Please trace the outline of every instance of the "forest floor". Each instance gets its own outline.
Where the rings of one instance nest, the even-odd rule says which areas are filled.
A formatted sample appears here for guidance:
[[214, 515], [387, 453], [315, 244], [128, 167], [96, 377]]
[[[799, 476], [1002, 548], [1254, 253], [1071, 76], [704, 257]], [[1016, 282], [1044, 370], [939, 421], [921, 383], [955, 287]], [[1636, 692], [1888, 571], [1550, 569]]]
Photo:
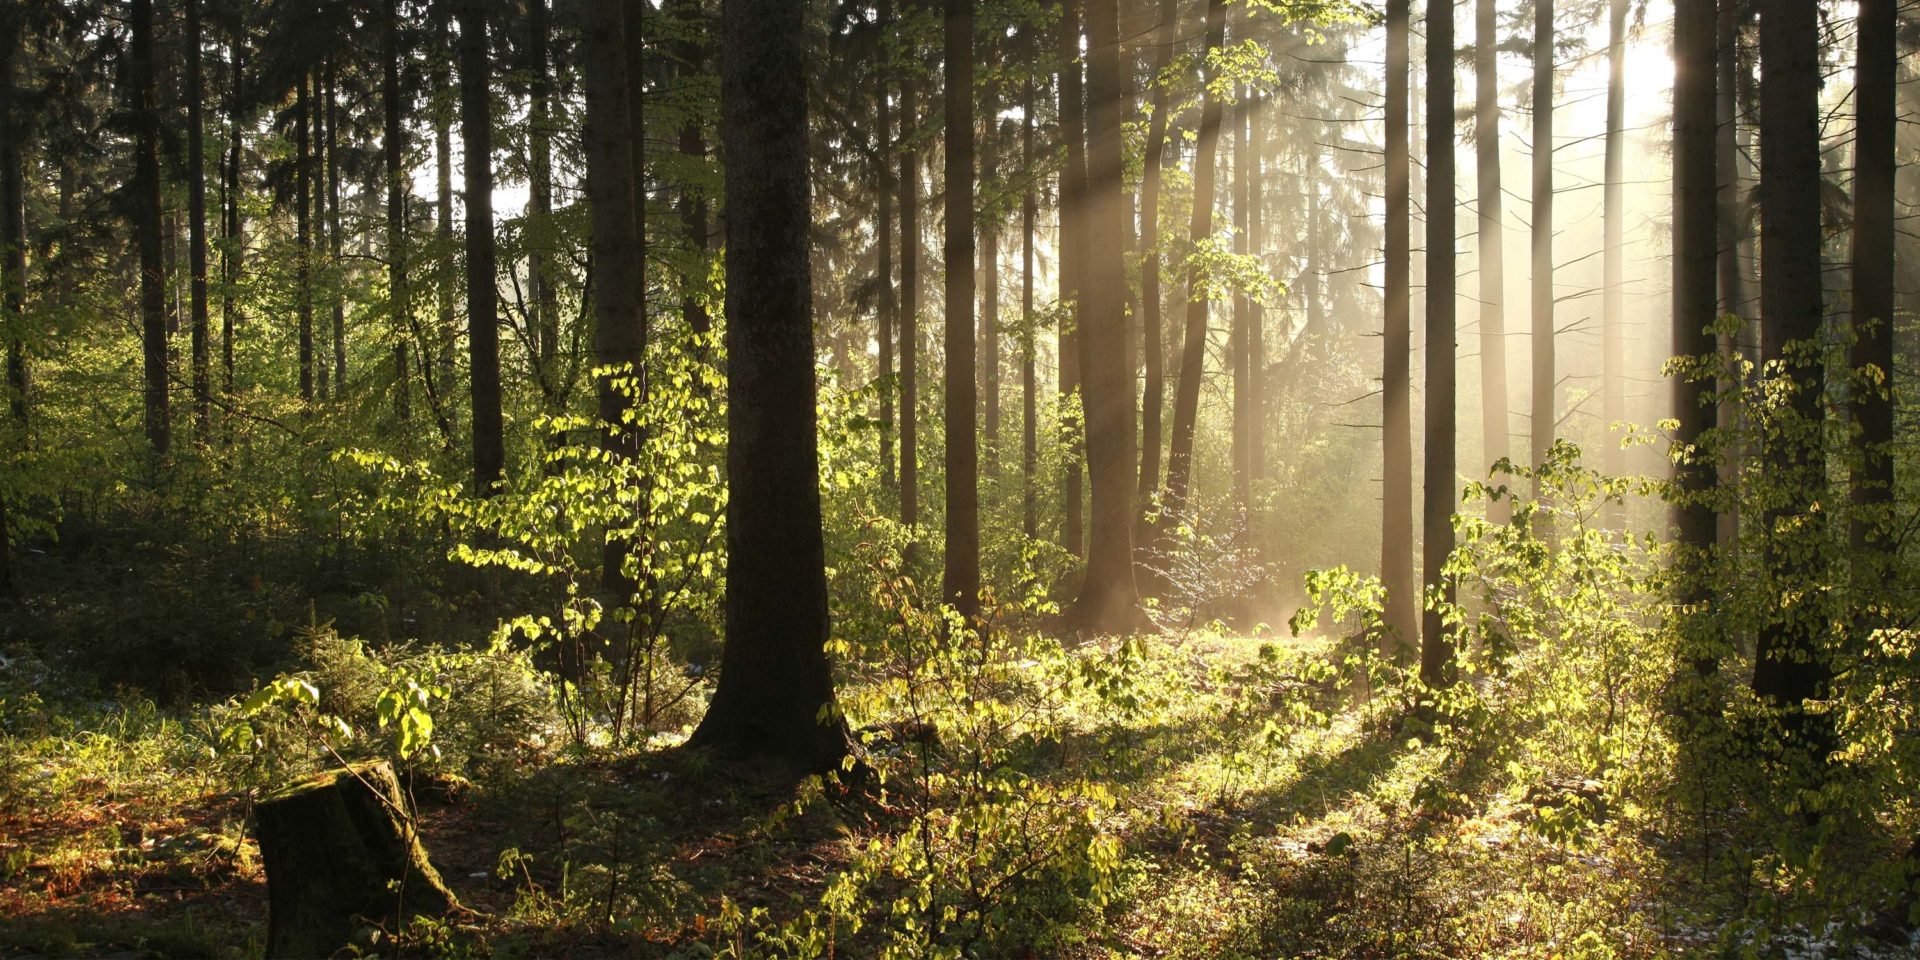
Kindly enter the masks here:
[[[1006, 755], [1041, 780], [1064, 770], [1088, 770], [1117, 801], [1099, 814], [1098, 830], [1122, 851], [1099, 897], [1070, 882], [1060, 892], [1029, 889], [1006, 923], [1022, 923], [1023, 955], [1069, 957], [1651, 957], [1719, 952], [1754, 936], [1716, 921], [1725, 886], [1702, 882], [1687, 847], [1656, 830], [1657, 810], [1624, 809], [1580, 830], [1542, 829], [1542, 811], [1581, 791], [1576, 782], [1556, 794], [1505, 770], [1453, 756], [1379, 724], [1362, 699], [1346, 696], [1314, 721], [1246, 717], [1245, 705], [1286, 699], [1270, 690], [1233, 689], [1222, 663], [1256, 664], [1259, 641], [1220, 637], [1161, 647], [1142, 674], [1159, 678], [1165, 708], [1074, 722], [1075, 734]], [[478, 916], [404, 945], [403, 953], [519, 956], [696, 956], [778, 949], [761, 932], [803, 916], [876, 837], [915, 828], [902, 799], [816, 802], [797, 815], [750, 780], [667, 751], [609, 759], [546, 762], [421, 811], [422, 835], [445, 880]], [[72, 712], [0, 743], [0, 956], [123, 957], [259, 956], [267, 921], [266, 878], [247, 826], [250, 797], [180, 765], [202, 734], [151, 709], [103, 704], [91, 717]], [[886, 935], [878, 921], [861, 932], [837, 926], [843, 956], [877, 954]], [[1800, 956], [1904, 955], [1913, 945], [1862, 943]], [[901, 883], [873, 884], [874, 915], [897, 917]], [[971, 939], [973, 955], [998, 955], [986, 935]], [[1758, 955], [1787, 955], [1791, 942], [1778, 940]]]

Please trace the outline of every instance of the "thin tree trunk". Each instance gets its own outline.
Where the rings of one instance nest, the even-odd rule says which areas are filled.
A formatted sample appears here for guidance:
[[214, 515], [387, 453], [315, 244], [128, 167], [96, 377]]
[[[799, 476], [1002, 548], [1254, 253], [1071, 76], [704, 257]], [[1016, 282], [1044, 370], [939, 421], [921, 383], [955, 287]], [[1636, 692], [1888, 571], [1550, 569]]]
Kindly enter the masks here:
[[1383, 373], [1383, 488], [1382, 579], [1386, 591], [1384, 623], [1393, 636], [1385, 642], [1394, 654], [1419, 644], [1420, 606], [1413, 559], [1411, 408], [1410, 198], [1409, 116], [1410, 98], [1410, 0], [1388, 0], [1386, 101], [1385, 106], [1386, 208], [1384, 268], [1385, 310]]
[[237, 32], [229, 45], [230, 69], [229, 138], [226, 161], [223, 165], [224, 186], [223, 190], [222, 315], [222, 394], [230, 400], [235, 392], [235, 337], [240, 318], [237, 293], [244, 253], [240, 196], [240, 172], [243, 156], [244, 50]]
[[1159, 17], [1154, 33], [1155, 53], [1151, 78], [1151, 106], [1140, 194], [1142, 338], [1144, 373], [1141, 416], [1140, 465], [1138, 481], [1139, 517], [1136, 522], [1136, 542], [1143, 542], [1149, 531], [1146, 520], [1159, 479], [1165, 382], [1161, 280], [1161, 244], [1159, 210], [1164, 173], [1170, 107], [1165, 76], [1172, 59], [1178, 0], [1160, 0]]
[[1081, 18], [1086, 0], [1063, 0], [1059, 35], [1059, 131], [1065, 145], [1065, 162], [1060, 174], [1060, 235], [1058, 261], [1062, 299], [1072, 304], [1071, 319], [1063, 318], [1058, 334], [1059, 391], [1062, 401], [1064, 489], [1062, 544], [1076, 557], [1084, 556], [1084, 479], [1081, 449], [1075, 441], [1084, 434], [1084, 408], [1077, 424], [1068, 413], [1072, 397], [1081, 390], [1081, 332], [1086, 322], [1083, 273], [1087, 235], [1084, 224], [1086, 186], [1084, 68], [1080, 52], [1082, 31]]
[[[1232, 375], [1232, 397], [1230, 455], [1235, 523], [1243, 536], [1251, 516], [1252, 497], [1251, 422], [1251, 299], [1245, 289], [1236, 289], [1233, 296], [1228, 356]], [[1244, 83], [1237, 86], [1232, 153], [1233, 180], [1230, 190], [1233, 207], [1233, 253], [1244, 258], [1251, 253], [1251, 189], [1254, 176], [1252, 144], [1250, 138], [1251, 93]]]
[[[882, 489], [897, 490], [899, 479], [894, 446], [896, 429], [895, 328], [899, 310], [893, 267], [895, 179], [891, 170], [896, 146], [892, 131], [892, 112], [889, 100], [892, 65], [884, 46], [879, 58], [875, 99], [877, 134], [877, 171], [878, 190], [877, 233], [877, 278], [880, 288], [877, 310], [877, 340], [879, 375], [879, 449]], [[878, 7], [878, 24], [883, 37], [894, 29], [891, 0], [880, 0]]]
[[[1603, 238], [1603, 416], [1610, 433], [1613, 424], [1625, 421], [1624, 238], [1624, 199], [1623, 172], [1625, 137], [1625, 58], [1628, 0], [1609, 0], [1609, 77], [1605, 144]], [[1610, 434], [1604, 445], [1603, 467], [1609, 475], [1620, 476], [1626, 473], [1625, 449]], [[1610, 524], [1617, 527], [1624, 522], [1624, 503], [1614, 503], [1608, 508]]]
[[331, 306], [334, 394], [337, 399], [345, 396], [347, 384], [347, 358], [341, 252], [340, 167], [338, 144], [335, 69], [334, 61], [330, 57], [325, 64], [325, 98], [326, 200], [329, 267], [328, 271]]
[[560, 328], [557, 282], [552, 258], [553, 208], [551, 88], [552, 82], [549, 58], [550, 36], [548, 0], [529, 0], [528, 10], [530, 78], [529, 89], [528, 155], [529, 165], [529, 209], [535, 230], [528, 252], [529, 281], [533, 289], [532, 304], [535, 315], [529, 325], [534, 334], [537, 381], [548, 405], [558, 411], [562, 389], [558, 367]]
[[[1716, 76], [1716, 173], [1718, 184], [1716, 211], [1718, 241], [1717, 262], [1720, 314], [1744, 317], [1748, 312], [1748, 291], [1742, 247], [1750, 232], [1742, 189], [1743, 145], [1739, 136], [1740, 114], [1737, 79], [1739, 0], [1721, 0], [1717, 3], [1715, 72]], [[1715, 516], [1719, 542], [1730, 544], [1738, 539], [1741, 512], [1737, 502]], [[1757, 344], [1746, 343], [1749, 323], [1743, 320], [1737, 331], [1720, 336], [1719, 351], [1727, 357], [1744, 350], [1750, 358]], [[1751, 451], [1735, 449], [1719, 463], [1720, 483], [1733, 482], [1740, 463]], [[1718, 426], [1733, 428], [1734, 405], [1717, 405]], [[1719, 387], [1731, 388], [1730, 378], [1722, 377]]]
[[[692, 177], [683, 187], [679, 203], [679, 212], [691, 262], [699, 272], [699, 281], [683, 284], [682, 309], [684, 322], [693, 333], [704, 335], [711, 330], [711, 322], [704, 299], [709, 221], [709, 203], [705, 192]], [[704, 33], [699, 0], [680, 0], [677, 9], [680, 20], [681, 37], [676, 46], [685, 78], [690, 81], [702, 77], [706, 63]], [[696, 170], [706, 164], [708, 149], [699, 115], [689, 112], [679, 131], [679, 149], [688, 164]]]
[[492, 212], [493, 171], [491, 165], [492, 140], [486, 4], [481, 0], [465, 0], [459, 11], [460, 45], [461, 130], [464, 147], [464, 194], [466, 210], [466, 292], [471, 373], [474, 487], [477, 496], [490, 497], [504, 478], [504, 444], [498, 333], [495, 248]]
[[1091, 485], [1092, 525], [1086, 573], [1073, 615], [1080, 624], [1096, 631], [1122, 633], [1144, 624], [1134, 574], [1133, 541], [1136, 498], [1133, 391], [1128, 356], [1126, 250], [1128, 208], [1123, 198], [1124, 149], [1122, 123], [1129, 106], [1122, 65], [1118, 0], [1087, 0], [1088, 67], [1087, 88], [1089, 102], [1085, 229], [1083, 269], [1086, 445]]
[[[23, 439], [28, 436], [30, 390], [26, 338], [25, 292], [27, 284], [25, 187], [22, 142], [9, 127], [18, 124], [16, 99], [15, 62], [20, 56], [12, 44], [0, 48], [0, 209], [0, 290], [4, 291], [4, 310], [10, 335], [6, 343], [6, 372], [10, 412]], [[6, 578], [9, 568], [5, 530], [0, 528], [0, 595], [7, 592]], [[0, 526], [5, 523], [4, 502], [0, 502]], [[0, 25], [9, 18], [0, 17]]]
[[[999, 476], [1000, 398], [1000, 276], [999, 269], [1001, 218], [997, 213], [1001, 208], [996, 195], [989, 206], [995, 215], [988, 216], [978, 224], [979, 236], [979, 392], [982, 414], [981, 431], [983, 449], [982, 468], [990, 478]], [[999, 149], [999, 92], [997, 82], [990, 76], [984, 86], [983, 132], [985, 138], [978, 161], [980, 183], [997, 194], [1004, 186], [1000, 183], [997, 161]], [[1000, 52], [990, 44], [986, 53], [990, 63]]]
[[1555, 347], [1553, 269], [1553, 208], [1554, 0], [1536, 0], [1532, 98], [1533, 102], [1531, 228], [1531, 350], [1532, 354], [1531, 457], [1534, 466], [1543, 464], [1557, 429], [1557, 381]]
[[[1247, 435], [1249, 483], [1256, 491], [1266, 476], [1265, 445], [1267, 406], [1267, 366], [1266, 357], [1264, 295], [1250, 299], [1247, 349], [1249, 422]], [[1265, 189], [1269, 141], [1263, 122], [1263, 113], [1268, 101], [1257, 95], [1249, 109], [1247, 132], [1253, 146], [1249, 212], [1249, 246], [1263, 276], [1270, 276], [1266, 255]], [[1256, 518], [1250, 508], [1249, 529], [1251, 533]]]
[[[1427, 26], [1427, 169], [1426, 240], [1427, 268], [1424, 463], [1423, 586], [1449, 603], [1455, 598], [1455, 584], [1443, 571], [1454, 544], [1452, 520], [1458, 501], [1456, 450], [1456, 288], [1455, 242], [1456, 204], [1454, 128], [1454, 8], [1448, 0], [1429, 0]], [[1447, 632], [1443, 610], [1427, 607], [1422, 626], [1421, 680], [1435, 688], [1451, 683], [1455, 675], [1452, 641]]]
[[154, 77], [153, 0], [132, 0], [130, 14], [131, 39], [130, 66], [131, 97], [135, 112], [136, 133], [132, 196], [141, 274], [141, 292], [145, 433], [156, 458], [165, 458], [170, 446], [165, 278], [162, 248], [161, 182], [158, 153], [159, 125]]
[[1021, 140], [1021, 168], [1025, 186], [1022, 202], [1022, 318], [1021, 333], [1023, 534], [1030, 539], [1038, 535], [1037, 500], [1035, 485], [1037, 470], [1037, 375], [1036, 368], [1037, 336], [1034, 309], [1035, 267], [1034, 237], [1038, 210], [1034, 161], [1034, 133], [1035, 85], [1031, 58], [1038, 53], [1038, 45], [1029, 26], [1027, 47], [1030, 59], [1024, 83]]
[[187, 33], [186, 44], [188, 128], [187, 137], [190, 248], [189, 257], [191, 309], [191, 378], [194, 401], [196, 443], [207, 444], [211, 439], [211, 402], [210, 323], [207, 282], [206, 186], [204, 169], [203, 116], [204, 85], [201, 58], [201, 25], [199, 0], [185, 0]]
[[918, 122], [916, 43], [907, 50], [907, 65], [901, 81], [901, 135], [903, 142], [900, 163], [900, 247], [901, 305], [897, 356], [900, 370], [899, 453], [899, 488], [901, 524], [911, 533], [918, 522], [918, 430], [919, 265], [920, 239], [919, 214], [920, 158], [914, 139]]
[[1852, 324], [1855, 338], [1849, 362], [1857, 379], [1852, 411], [1856, 425], [1850, 537], [1855, 553], [1855, 582], [1862, 589], [1878, 583], [1890, 546], [1888, 509], [1894, 492], [1893, 440], [1894, 300], [1895, 199], [1897, 102], [1895, 14], [1896, 0], [1861, 0], [1858, 8], [1855, 101], [1856, 106]]
[[849, 749], [846, 727], [834, 705], [833, 679], [825, 651], [829, 622], [819, 491], [811, 309], [804, 6], [783, 0], [724, 0], [722, 7], [722, 134], [727, 176], [724, 208], [730, 222], [727, 249], [728, 471], [726, 637], [719, 686], [689, 745], [725, 754], [772, 761], [800, 774], [835, 770]]
[[979, 571], [978, 460], [975, 329], [974, 324], [975, 249], [973, 216], [975, 143], [973, 91], [974, 53], [972, 0], [945, 0], [944, 46], [945, 204], [943, 260], [945, 268], [945, 508], [946, 554], [941, 597], [970, 619], [978, 614]]
[[[1167, 489], [1164, 508], [1167, 518], [1186, 517], [1190, 511], [1189, 494], [1201, 379], [1204, 374], [1210, 304], [1204, 294], [1205, 280], [1198, 264], [1188, 270], [1188, 296], [1179, 374], [1176, 389], [1167, 471]], [[1188, 235], [1196, 245], [1212, 237], [1216, 160], [1222, 122], [1222, 104], [1213, 92], [1217, 71], [1210, 65], [1203, 70], [1202, 114], [1193, 173], [1193, 205]], [[1225, 40], [1225, 0], [1207, 0], [1206, 50], [1223, 48]], [[1173, 526], [1163, 520], [1163, 529]]]
[[[422, 371], [431, 370], [433, 375], [424, 377], [429, 403], [435, 407], [436, 419], [448, 425], [441, 438], [450, 451], [456, 441], [452, 427], [455, 407], [451, 394], [454, 380], [454, 354], [458, 338], [456, 305], [458, 297], [454, 244], [450, 113], [443, 107], [434, 111], [436, 175], [436, 232], [441, 253], [436, 270], [437, 329], [436, 342], [427, 348], [433, 353], [431, 365], [422, 363]], [[445, 95], [454, 93], [454, 82], [445, 62], [454, 56], [453, 44], [448, 32], [448, 18], [438, 18], [437, 89]]]
[[[1496, 0], [1476, 0], [1475, 69], [1475, 155], [1477, 183], [1479, 334], [1480, 341], [1483, 451], [1481, 470], [1510, 456], [1510, 419], [1504, 301], [1504, 203], [1502, 179]], [[1511, 502], [1504, 498], [1487, 503], [1487, 520], [1502, 525], [1511, 519]]]
[[304, 72], [299, 79], [296, 100], [296, 150], [295, 155], [297, 262], [297, 294], [299, 387], [302, 402], [310, 406], [315, 399], [314, 334], [312, 311], [312, 240], [311, 236], [312, 160], [311, 155], [312, 99], [309, 93], [311, 76]]
[[403, 435], [410, 412], [408, 405], [409, 343], [411, 338], [412, 316], [408, 274], [406, 230], [407, 217], [406, 200], [408, 188], [404, 166], [404, 109], [399, 78], [399, 0], [384, 0], [382, 46], [383, 75], [382, 84], [384, 132], [383, 155], [386, 178], [386, 213], [390, 324], [393, 338], [395, 390], [394, 396], [397, 431]]
[[1781, 603], [1770, 612], [1759, 633], [1753, 688], [1756, 694], [1789, 712], [1789, 726], [1802, 726], [1804, 701], [1819, 695], [1828, 677], [1823, 646], [1828, 610], [1821, 590], [1826, 564], [1821, 504], [1826, 484], [1821, 440], [1825, 386], [1820, 341], [1823, 320], [1821, 206], [1815, 185], [1820, 182], [1818, 21], [1815, 5], [1780, 2], [1762, 8], [1760, 96], [1765, 123], [1761, 132], [1761, 308], [1764, 362], [1781, 370], [1792, 386], [1791, 407], [1778, 415], [1787, 420], [1765, 434], [1762, 454], [1772, 480], [1784, 494], [1767, 514], [1766, 572]]

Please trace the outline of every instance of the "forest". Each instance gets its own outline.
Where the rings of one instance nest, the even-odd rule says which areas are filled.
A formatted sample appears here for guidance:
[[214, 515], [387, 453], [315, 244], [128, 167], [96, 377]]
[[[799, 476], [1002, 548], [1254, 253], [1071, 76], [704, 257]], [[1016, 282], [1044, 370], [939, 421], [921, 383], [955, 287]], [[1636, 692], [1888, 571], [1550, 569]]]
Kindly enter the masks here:
[[1920, 956], [1920, 0], [524, 0], [0, 0], [0, 957], [1311, 958], [1890, 958]]

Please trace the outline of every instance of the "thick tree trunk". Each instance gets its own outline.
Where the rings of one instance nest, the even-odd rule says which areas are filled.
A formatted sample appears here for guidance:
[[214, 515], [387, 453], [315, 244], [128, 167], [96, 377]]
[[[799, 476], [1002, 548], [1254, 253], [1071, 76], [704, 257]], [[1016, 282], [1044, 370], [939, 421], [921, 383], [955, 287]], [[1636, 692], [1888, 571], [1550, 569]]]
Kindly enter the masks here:
[[130, 13], [131, 47], [129, 62], [131, 93], [136, 128], [133, 179], [131, 190], [140, 269], [145, 434], [155, 457], [165, 458], [170, 446], [165, 274], [162, 247], [161, 189], [158, 144], [160, 132], [154, 77], [153, 0], [132, 0]]
[[[1689, 357], [1709, 356], [1716, 351], [1715, 336], [1708, 331], [1716, 315], [1715, 265], [1718, 237], [1715, 113], [1715, 22], [1711, 3], [1691, 3], [1678, 6], [1674, 29], [1674, 222], [1672, 354]], [[1677, 464], [1675, 478], [1684, 495], [1673, 508], [1680, 544], [1695, 555], [1675, 566], [1684, 574], [1700, 569], [1716, 538], [1716, 520], [1712, 508], [1703, 499], [1715, 483], [1714, 463], [1684, 460]], [[1673, 385], [1673, 415], [1678, 422], [1676, 444], [1695, 447], [1714, 424], [1714, 380], [1678, 378]], [[1682, 601], [1696, 604], [1709, 598], [1712, 586], [1708, 576], [1685, 576], [1677, 591]], [[1711, 651], [1697, 649], [1687, 652], [1693, 664], [1704, 673], [1712, 670], [1717, 659]]]
[[1081, 625], [1098, 632], [1125, 633], [1145, 626], [1134, 575], [1133, 540], [1136, 498], [1133, 391], [1127, 345], [1125, 249], [1128, 210], [1123, 198], [1123, 118], [1129, 111], [1124, 87], [1118, 0], [1087, 0], [1089, 133], [1083, 270], [1086, 444], [1091, 485], [1092, 525], [1086, 573], [1073, 613]]
[[945, 0], [944, 35], [945, 206], [943, 255], [945, 270], [945, 513], [946, 556], [942, 584], [942, 599], [970, 618], [977, 615], [980, 588], [976, 360], [974, 316], [975, 256], [973, 212], [975, 144], [973, 91], [974, 53], [972, 0]]
[[[1065, 149], [1065, 163], [1060, 173], [1059, 264], [1061, 299], [1072, 304], [1071, 319], [1063, 319], [1058, 334], [1059, 391], [1064, 413], [1081, 387], [1081, 334], [1087, 319], [1083, 273], [1087, 235], [1084, 225], [1087, 176], [1085, 149], [1085, 104], [1081, 50], [1081, 20], [1086, 0], [1063, 0], [1058, 38], [1060, 63], [1059, 94], [1059, 126]], [[1085, 556], [1084, 503], [1082, 446], [1074, 442], [1084, 434], [1084, 397], [1082, 418], [1078, 424], [1063, 415], [1062, 426], [1065, 433], [1062, 456], [1064, 466], [1063, 545], [1076, 557]]]
[[[1427, 356], [1424, 383], [1423, 587], [1452, 602], [1456, 586], [1442, 571], [1455, 543], [1451, 519], [1458, 502], [1456, 451], [1456, 288], [1455, 243], [1456, 203], [1454, 136], [1454, 42], [1453, 5], [1445, 0], [1429, 0], [1427, 27], [1427, 179], [1426, 230], [1427, 274], [1426, 335]], [[1429, 608], [1424, 611], [1422, 629], [1421, 680], [1432, 687], [1447, 685], [1454, 677], [1453, 650], [1441, 610]]]
[[1877, 584], [1891, 545], [1889, 508], [1893, 494], [1894, 405], [1892, 392], [1894, 363], [1895, 138], [1897, 115], [1895, 0], [1861, 0], [1858, 10], [1855, 101], [1856, 106], [1852, 324], [1855, 340], [1849, 360], [1856, 377], [1852, 411], [1856, 426], [1850, 538], [1855, 554], [1855, 583], [1865, 588]]
[[1154, 33], [1155, 53], [1151, 75], [1151, 106], [1140, 193], [1143, 390], [1141, 412], [1140, 465], [1137, 489], [1140, 504], [1135, 533], [1137, 543], [1144, 543], [1149, 531], [1146, 520], [1159, 480], [1165, 383], [1161, 278], [1160, 198], [1164, 176], [1170, 105], [1165, 75], [1172, 60], [1178, 0], [1160, 0], [1159, 17]]
[[[1483, 463], [1477, 467], [1483, 471], [1510, 455], [1510, 409], [1504, 303], [1504, 202], [1502, 179], [1496, 0], [1475, 0], [1475, 155], [1477, 187], [1479, 334], [1481, 373]], [[1504, 499], [1488, 501], [1486, 518], [1493, 523], [1505, 523], [1511, 519], [1511, 501]]]
[[187, 133], [190, 250], [189, 257], [191, 310], [190, 333], [191, 381], [194, 399], [196, 441], [204, 445], [211, 441], [211, 387], [210, 320], [207, 283], [206, 185], [204, 168], [203, 115], [204, 85], [201, 58], [201, 25], [199, 0], [186, 0], [186, 43], [188, 128]]
[[[1198, 265], [1189, 268], [1187, 305], [1170, 440], [1165, 506], [1169, 518], [1186, 516], [1190, 510], [1189, 497], [1201, 378], [1204, 374], [1210, 304], [1204, 294], [1205, 280]], [[1213, 91], [1217, 71], [1210, 66], [1203, 70], [1202, 112], [1193, 175], [1193, 204], [1189, 232], [1192, 242], [1199, 244], [1212, 236], [1216, 162], [1224, 108]], [[1225, 40], [1225, 0], [1207, 0], [1206, 50], [1223, 48]], [[1163, 521], [1163, 529], [1174, 525]]]
[[331, 957], [351, 944], [365, 927], [377, 924], [393, 930], [414, 916], [438, 916], [461, 907], [431, 863], [406, 810], [407, 800], [390, 765], [384, 761], [328, 771], [264, 800], [255, 807], [260, 851], [268, 879], [269, 917], [265, 955], [271, 958]]
[[1766, 120], [1761, 133], [1761, 303], [1763, 359], [1791, 382], [1791, 406], [1777, 415], [1786, 420], [1764, 436], [1762, 455], [1781, 498], [1768, 512], [1765, 564], [1773, 595], [1783, 599], [1761, 625], [1753, 683], [1755, 693], [1788, 711], [1791, 726], [1799, 726], [1803, 701], [1820, 695], [1828, 676], [1823, 642], [1828, 612], [1822, 587], [1827, 554], [1821, 504], [1826, 485], [1821, 437], [1825, 386], [1820, 340], [1823, 318], [1822, 285], [1820, 175], [1818, 22], [1814, 5], [1784, 2], [1765, 5], [1761, 17], [1761, 109]]
[[1384, 623], [1394, 636], [1389, 654], [1418, 644], [1420, 598], [1414, 574], [1411, 429], [1410, 184], [1409, 132], [1410, 82], [1410, 0], [1388, 0], [1386, 101], [1385, 105], [1386, 211], [1384, 241], [1385, 320], [1383, 350], [1383, 489], [1382, 578], [1386, 593]]
[[461, 131], [464, 148], [464, 194], [466, 210], [466, 293], [471, 371], [474, 489], [478, 496], [490, 497], [504, 478], [504, 439], [498, 335], [495, 246], [492, 211], [493, 173], [491, 163], [492, 140], [486, 5], [483, 0], [465, 0], [459, 10], [460, 48]]
[[1553, 208], [1554, 0], [1536, 0], [1532, 98], [1533, 102], [1531, 225], [1531, 323], [1532, 383], [1530, 432], [1532, 465], [1542, 464], [1557, 432], [1557, 388], [1553, 270]]
[[726, 641], [716, 695], [688, 745], [728, 755], [771, 761], [797, 774], [837, 769], [848, 750], [848, 735], [837, 711], [826, 647], [829, 625], [820, 506], [809, 253], [810, 229], [804, 7], [784, 0], [722, 0], [722, 146], [727, 160], [724, 205], [729, 221], [727, 258], [728, 450]]

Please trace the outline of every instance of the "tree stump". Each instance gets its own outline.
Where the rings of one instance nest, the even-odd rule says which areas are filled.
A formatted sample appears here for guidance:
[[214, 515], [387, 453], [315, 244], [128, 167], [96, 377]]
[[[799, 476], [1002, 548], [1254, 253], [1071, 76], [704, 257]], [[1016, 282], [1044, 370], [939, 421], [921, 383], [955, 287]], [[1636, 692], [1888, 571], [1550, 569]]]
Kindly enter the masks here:
[[431, 864], [405, 814], [405, 802], [391, 765], [383, 761], [333, 770], [296, 784], [260, 802], [256, 808], [258, 836], [269, 887], [270, 912], [265, 956], [301, 958], [328, 957], [342, 949], [369, 925], [393, 926], [419, 915], [440, 915], [460, 906]]

